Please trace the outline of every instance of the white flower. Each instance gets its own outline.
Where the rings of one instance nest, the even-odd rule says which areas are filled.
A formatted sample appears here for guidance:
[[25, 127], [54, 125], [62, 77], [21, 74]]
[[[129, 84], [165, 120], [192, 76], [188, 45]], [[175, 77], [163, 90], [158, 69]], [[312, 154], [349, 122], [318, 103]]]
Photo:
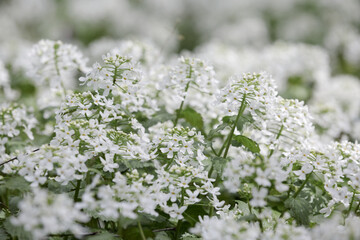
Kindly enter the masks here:
[[103, 170], [106, 172], [114, 172], [114, 169], [116, 169], [120, 166], [118, 164], [113, 162], [114, 156], [114, 154], [105, 154], [105, 159], [101, 157], [100, 158], [102, 164], [104, 165]]
[[304, 180], [305, 180], [307, 174], [308, 174], [312, 172], [314, 168], [313, 167], [310, 163], [306, 163], [302, 166], [301, 170], [294, 171], [294, 175], [295, 173], [298, 177], [299, 175], [299, 179]]
[[202, 200], [196, 197], [200, 194], [198, 193], [200, 193], [198, 189], [193, 192], [191, 190], [187, 189], [186, 192], [188, 196], [184, 198], [187, 200], [187, 204], [193, 204], [200, 201]]
[[15, 225], [19, 225], [23, 226], [25, 230], [30, 231], [33, 235], [34, 239], [42, 239], [50, 234], [57, 234], [69, 231], [77, 235], [86, 233], [86, 230], [79, 224], [76, 222], [86, 222], [90, 219], [74, 205], [73, 201], [64, 194], [59, 194], [57, 195], [49, 193], [42, 189], [34, 188], [32, 194], [27, 196], [19, 203], [20, 213], [16, 218], [12, 217], [11, 222]]
[[183, 219], [182, 213], [187, 209], [187, 206], [183, 206], [179, 208], [179, 207], [175, 202], [171, 207], [167, 207], [166, 210], [168, 211], [171, 218], [175, 218], [179, 220]]
[[261, 188], [258, 190], [257, 188], [253, 188], [252, 191], [252, 195], [253, 197], [251, 201], [250, 199], [250, 204], [254, 207], [262, 207], [266, 206], [266, 203], [265, 198], [267, 197], [268, 191], [266, 188]]

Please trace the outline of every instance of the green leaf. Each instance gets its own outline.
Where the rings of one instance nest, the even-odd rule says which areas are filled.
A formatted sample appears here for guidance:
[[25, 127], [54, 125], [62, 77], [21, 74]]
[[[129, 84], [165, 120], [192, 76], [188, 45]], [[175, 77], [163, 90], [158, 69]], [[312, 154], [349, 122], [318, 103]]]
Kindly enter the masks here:
[[30, 185], [23, 177], [19, 176], [14, 176], [5, 180], [5, 182], [3, 186], [1, 187], [4, 187], [10, 190], [18, 190], [22, 192], [25, 192], [30, 190]]
[[160, 233], [156, 233], [156, 235], [155, 240], [171, 240], [171, 237], [165, 232], [158, 232]]
[[248, 214], [250, 215], [246, 215], [239, 218], [240, 221], [245, 221], [250, 222], [257, 221], [258, 219], [256, 215], [254, 214]]
[[188, 107], [181, 112], [181, 117], [185, 119], [190, 125], [198, 129], [203, 129], [204, 125], [203, 119], [201, 115], [193, 109], [189, 107]]
[[222, 174], [223, 170], [225, 166], [228, 161], [226, 158], [220, 157], [213, 157], [211, 160], [215, 171], [220, 174]]
[[257, 143], [249, 138], [245, 136], [241, 135], [234, 135], [233, 138], [232, 145], [237, 147], [239, 146], [243, 146], [247, 148], [249, 150], [254, 153], [259, 153], [260, 151], [260, 149]]
[[237, 204], [238, 209], [242, 212], [243, 215], [247, 215], [251, 213], [250, 212], [249, 207], [247, 203], [240, 200], [235, 200], [235, 201]]
[[223, 123], [219, 125], [216, 129], [212, 129], [209, 133], [208, 135], [208, 139], [212, 139], [218, 132], [224, 129], [226, 129], [224, 128], [230, 125], [227, 123]]
[[199, 220], [199, 216], [202, 216], [207, 215], [207, 212], [205, 211], [203, 206], [195, 205], [190, 205], [186, 210], [183, 215], [186, 220], [192, 225], [190, 226], [195, 226], [195, 225]]
[[87, 237], [86, 240], [114, 240], [118, 238], [115, 238], [114, 234], [107, 232], [102, 232], [104, 233], [100, 233], [93, 236]]
[[245, 123], [250, 122], [254, 121], [252, 120], [254, 119], [250, 119], [247, 117], [241, 116], [238, 120], [237, 125], [237, 129], [238, 131], [242, 131], [243, 127], [244, 127]]
[[186, 234], [182, 234], [184, 235], [179, 239], [184, 240], [200, 240], [203, 238], [200, 238], [194, 235], [188, 233], [184, 233]]
[[297, 222], [299, 224], [303, 225], [308, 226], [310, 221], [309, 220], [309, 216], [311, 212], [310, 205], [305, 199], [299, 198], [290, 198], [285, 201], [285, 207], [289, 209], [290, 210], [290, 214]]
[[222, 122], [225, 123], [230, 124], [228, 123], [233, 123], [235, 121], [236, 117], [237, 116], [226, 116], [222, 118]]
[[18, 226], [15, 226], [11, 224], [9, 219], [10, 218], [6, 219], [4, 223], [4, 227], [7, 233], [10, 235], [14, 238], [16, 237], [20, 240], [31, 240], [32, 238], [31, 234], [30, 233], [25, 231], [22, 227]]
[[[142, 239], [141, 236], [140, 232], [138, 227], [130, 227], [123, 231], [123, 239], [130, 240], [137, 240]], [[150, 237], [154, 237], [155, 235], [150, 229], [143, 225], [142, 227], [143, 229], [144, 235], [145, 233], [146, 238]]]
[[9, 237], [5, 231], [1, 226], [0, 229], [0, 239], [6, 240], [10, 238]]

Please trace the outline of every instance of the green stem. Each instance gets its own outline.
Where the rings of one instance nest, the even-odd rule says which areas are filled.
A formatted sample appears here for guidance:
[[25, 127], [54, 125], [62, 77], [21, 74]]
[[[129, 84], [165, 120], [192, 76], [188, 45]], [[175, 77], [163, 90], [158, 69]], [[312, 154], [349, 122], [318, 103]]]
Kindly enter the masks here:
[[[284, 128], [284, 127], [282, 124], [281, 127], [276, 137], [276, 140], [280, 138], [278, 137], [280, 137], [282, 132]], [[269, 154], [268, 158], [270, 158], [274, 152], [274, 149], [272, 149]]]
[[78, 180], [77, 182], [76, 189], [74, 195], [74, 202], [77, 202], [80, 188], [81, 182], [81, 180]]
[[117, 72], [118, 69], [115, 65], [114, 70], [113, 83], [114, 86], [116, 84]]
[[360, 207], [360, 200], [357, 206], [354, 211], [355, 215], [356, 214]]
[[138, 226], [142, 240], [146, 240], [145, 234], [144, 234], [141, 223], [140, 224], [140, 220], [138, 220]]
[[64, 98], [66, 95], [66, 91], [65, 87], [61, 78], [61, 76], [58, 64], [58, 50], [60, 46], [57, 42], [54, 46], [54, 61], [56, 72], [60, 79], [60, 84], [62, 88], [64, 94]]
[[242, 99], [241, 105], [238, 112], [236, 119], [232, 128], [228, 136], [226, 150], [225, 148], [224, 156], [222, 157], [226, 158], [230, 147], [232, 138], [238, 121], [240, 117], [243, 113], [246, 107], [246, 95], [245, 93]]
[[213, 164], [212, 164], [210, 169], [208, 173], [208, 178], [210, 178], [214, 169]]
[[[176, 118], [174, 122], [174, 126], [176, 126], [180, 117], [181, 111], [182, 111], [185, 100], [185, 97], [183, 101], [182, 101], [180, 106], [178, 110], [177, 111]], [[186, 94], [188, 90], [190, 85], [190, 81], [189, 81], [186, 86], [185, 91]]]
[[346, 217], [348, 217], [351, 211], [352, 206], [355, 198], [355, 191], [354, 191], [350, 204], [349, 208], [347, 212]]
[[210, 206], [209, 216], [212, 217], [214, 214], [214, 207], [212, 206]]
[[185, 189], [186, 188], [182, 188], [181, 191], [181, 206], [185, 205], [184, 204]]
[[180, 239], [180, 229], [182, 222], [182, 220], [178, 220], [176, 228], [176, 234], [175, 239], [177, 239], [175, 240]]
[[169, 163], [165, 166], [165, 170], [167, 171], [170, 167], [170, 166], [173, 162], [174, 160], [174, 156]]
[[293, 196], [294, 200], [295, 199], [304, 187], [308, 181], [312, 173], [311, 171], [306, 177], [306, 178], [300, 187], [295, 193]]
[[249, 210], [250, 214], [252, 214], [252, 205], [251, 207], [250, 203], [248, 198], [247, 203]]

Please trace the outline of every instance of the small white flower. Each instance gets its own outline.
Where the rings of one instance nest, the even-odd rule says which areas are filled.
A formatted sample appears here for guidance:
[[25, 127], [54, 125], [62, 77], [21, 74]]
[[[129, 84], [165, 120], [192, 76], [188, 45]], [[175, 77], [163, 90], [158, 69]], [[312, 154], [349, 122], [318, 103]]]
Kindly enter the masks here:
[[258, 190], [257, 188], [253, 188], [252, 191], [252, 195], [253, 197], [250, 203], [253, 207], [262, 207], [266, 206], [266, 203], [265, 198], [267, 197], [268, 191], [266, 188], [261, 188]]
[[294, 175], [295, 174], [300, 177], [298, 178], [301, 180], [305, 180], [307, 174], [311, 173], [312, 172], [314, 168], [313, 167], [310, 163], [306, 163], [302, 166], [301, 170], [294, 171]]

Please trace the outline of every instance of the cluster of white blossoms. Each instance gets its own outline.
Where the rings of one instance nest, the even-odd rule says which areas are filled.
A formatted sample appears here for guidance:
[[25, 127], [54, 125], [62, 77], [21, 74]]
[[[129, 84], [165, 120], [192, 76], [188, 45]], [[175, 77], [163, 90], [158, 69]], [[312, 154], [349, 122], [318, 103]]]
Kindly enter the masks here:
[[83, 72], [87, 71], [86, 60], [80, 51], [74, 46], [69, 44], [65, 44], [60, 41], [42, 40], [32, 48], [29, 53], [29, 61], [26, 67], [28, 76], [33, 80], [35, 84], [40, 86], [45, 84], [49, 84], [51, 88], [59, 89], [64, 88], [67, 80], [73, 75], [76, 70]]
[[79, 73], [84, 73], [88, 71], [87, 62], [88, 61], [78, 49], [78, 48], [70, 44], [65, 44], [60, 41], [45, 40], [41, 40], [28, 51], [28, 55], [25, 59], [21, 55], [21, 66], [24, 70], [26, 75], [37, 88], [37, 104], [39, 109], [44, 110], [43, 117], [48, 118], [54, 114], [54, 109], [60, 106], [68, 92], [75, 88], [77, 86], [77, 82], [76, 78]]
[[247, 105], [249, 106], [248, 111], [250, 111], [251, 115], [256, 115], [257, 110], [265, 113], [267, 105], [271, 106], [271, 104], [274, 100], [277, 94], [277, 92], [272, 79], [268, 74], [264, 73], [256, 74], [247, 73], [246, 75], [245, 73], [241, 76], [235, 76], [231, 78], [227, 86], [223, 89], [219, 95], [219, 100], [222, 104], [226, 114], [232, 116], [237, 114], [239, 110], [244, 111]]
[[320, 130], [319, 131], [325, 141], [328, 141], [334, 138], [351, 139], [359, 139], [360, 135], [360, 124], [359, 120], [360, 112], [360, 98], [359, 94], [360, 88], [360, 84], [359, 79], [350, 75], [340, 75], [331, 79], [326, 88], [319, 86], [315, 92], [313, 97], [309, 105], [311, 112], [314, 117], [314, 123], [319, 126]]
[[13, 100], [17, 98], [18, 96], [18, 92], [12, 89], [11, 87], [9, 74], [2, 61], [0, 61], [0, 90], [3, 95], [4, 95], [5, 99]]
[[109, 95], [115, 97], [120, 97], [120, 105], [127, 110], [131, 112], [142, 112], [147, 115], [151, 115], [157, 108], [155, 101], [150, 98], [147, 94], [146, 87], [146, 82], [142, 81], [143, 77], [141, 69], [138, 62], [134, 62], [131, 57], [124, 57], [119, 55], [116, 50], [114, 50], [103, 57], [104, 64], [103, 66], [98, 63], [94, 64], [91, 71], [87, 72], [86, 77], [81, 77], [80, 81], [98, 91], [99, 91], [102, 96], [106, 97]]
[[51, 234], [61, 233], [66, 231], [70, 231], [76, 236], [80, 236], [86, 233], [86, 229], [76, 222], [84, 222], [88, 221], [88, 216], [86, 215], [77, 208], [73, 201], [65, 194], [53, 194], [49, 193], [45, 190], [37, 188], [34, 188], [32, 193], [27, 195], [19, 204], [21, 211], [19, 215], [15, 218], [11, 218], [11, 222], [15, 225], [22, 225], [25, 230], [32, 232], [34, 239], [42, 239]]
[[[226, 84], [227, 80], [233, 73], [238, 71], [245, 72], [252, 72], [267, 71], [273, 76], [281, 93], [287, 93], [289, 90], [290, 81], [299, 79], [309, 86], [314, 85], [320, 86], [326, 83], [330, 75], [329, 57], [323, 49], [314, 46], [303, 44], [293, 44], [281, 42], [262, 48], [243, 48], [234, 47], [216, 42], [210, 42], [199, 48], [197, 53], [204, 58], [209, 59], [209, 62], [213, 64], [217, 74], [222, 84]], [[300, 98], [306, 95], [300, 85], [296, 89]]]
[[204, 119], [212, 118], [216, 116], [219, 111], [218, 109], [214, 108], [213, 101], [215, 101], [215, 94], [218, 89], [218, 84], [213, 67], [201, 59], [190, 57], [180, 57], [176, 65], [170, 67], [167, 73], [164, 74], [163, 81], [159, 83], [158, 89], [161, 91], [161, 97], [166, 104], [165, 106], [167, 111], [172, 112], [180, 108], [191, 107], [204, 116]]
[[[80, 80], [82, 89], [75, 91], [64, 91], [59, 105], [54, 112], [53, 130], [38, 148], [14, 149], [11, 141], [25, 138], [39, 140], [45, 132], [34, 131], [37, 120], [19, 105], [4, 104], [0, 113], [0, 134], [3, 172], [10, 183], [4, 184], [5, 189], [12, 189], [11, 176], [25, 179], [33, 193], [20, 200], [19, 211], [11, 222], [30, 232], [36, 240], [56, 234], [74, 235], [79, 238], [102, 231], [124, 236], [136, 228], [140, 236], [158, 237], [157, 232], [170, 231], [165, 238], [198, 237], [205, 239], [315, 239], [326, 224], [340, 225], [332, 216], [340, 212], [346, 220], [358, 221], [360, 177], [360, 148], [357, 143], [346, 141], [336, 142], [339, 132], [332, 134], [333, 125], [320, 121], [326, 115], [314, 107], [320, 102], [321, 94], [310, 101], [316, 120], [310, 114], [304, 102], [279, 95], [275, 82], [268, 72], [235, 74], [224, 84], [220, 84], [214, 68], [201, 59], [189, 57], [180, 57], [177, 64], [165, 64], [162, 59], [153, 60], [158, 51], [146, 53], [147, 46], [127, 41], [103, 56], [102, 63], [96, 63]], [[57, 75], [57, 66], [62, 66], [60, 71], [74, 71], [77, 65], [57, 65], [56, 61], [72, 61], [69, 53], [60, 54], [60, 49], [67, 44], [45, 41], [33, 49], [53, 52], [49, 61], [38, 61], [38, 75], [44, 70], [41, 81], [61, 81], [62, 73]], [[356, 125], [358, 104], [339, 94], [334, 94], [339, 103], [339, 109]], [[345, 223], [342, 234], [347, 237], [354, 231], [353, 224]], [[350, 140], [356, 135], [342, 129]], [[159, 231], [148, 222], [159, 224]], [[358, 85], [348, 80], [351, 89]], [[336, 93], [334, 83], [333, 90], [322, 94]], [[40, 123], [50, 121], [40, 117]], [[67, 54], [69, 58], [59, 58]], [[323, 133], [318, 129], [324, 127]]]
[[[0, 105], [0, 152], [1, 154], [0, 159], [3, 161], [7, 160], [10, 156], [9, 153], [12, 151], [13, 143], [19, 141], [25, 141], [29, 142], [34, 139], [33, 132], [38, 123], [36, 119], [32, 114], [30, 110], [25, 107], [26, 106], [15, 104], [8, 104], [4, 103]], [[7, 167], [5, 165], [5, 170]]]
[[[320, 0], [314, 1], [280, 0], [175, 1], [161, 0], [132, 1], [104, 0], [51, 1], [45, 0], [0, 1], [0, 239], [49, 240], [94, 239], [189, 240], [193, 239], [306, 240], [360, 239], [360, 0]], [[55, 39], [38, 41], [45, 36]]]

